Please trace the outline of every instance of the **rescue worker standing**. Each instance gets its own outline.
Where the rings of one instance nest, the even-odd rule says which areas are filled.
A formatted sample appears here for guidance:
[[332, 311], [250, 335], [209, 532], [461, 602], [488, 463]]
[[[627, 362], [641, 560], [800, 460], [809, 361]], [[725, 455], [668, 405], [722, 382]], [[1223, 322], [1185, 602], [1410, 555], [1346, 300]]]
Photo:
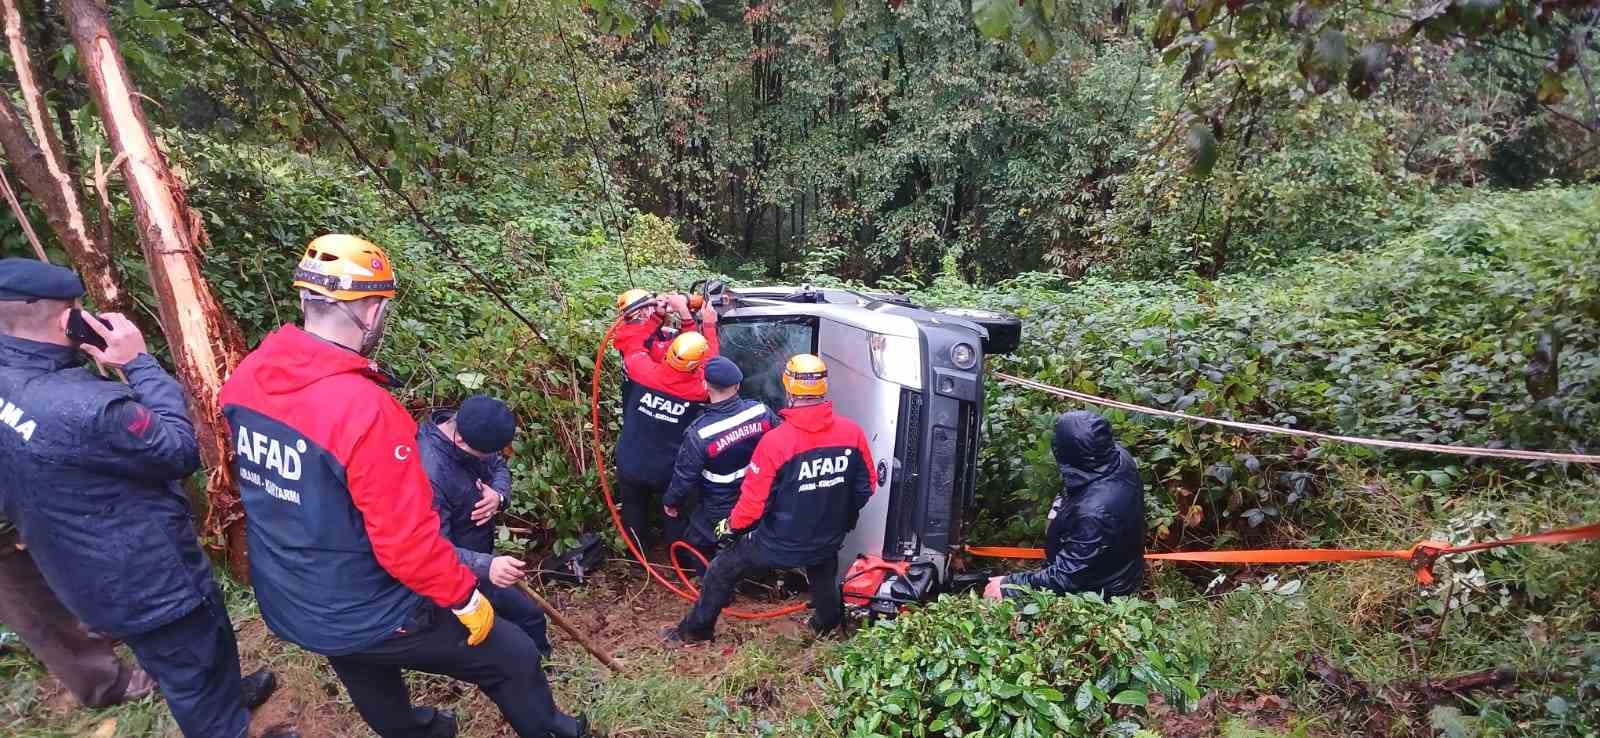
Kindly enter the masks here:
[[423, 465], [432, 486], [435, 508], [441, 519], [441, 534], [454, 545], [461, 560], [479, 578], [479, 587], [495, 610], [497, 618], [511, 621], [528, 634], [547, 660], [553, 649], [548, 637], [546, 616], [536, 603], [512, 587], [525, 576], [524, 563], [512, 556], [495, 556], [495, 518], [508, 502], [511, 485], [511, 473], [501, 453], [515, 436], [515, 417], [506, 403], [482, 394], [468, 397], [455, 411], [437, 411], [423, 426], [417, 438]]
[[[126, 317], [112, 312], [86, 322], [107, 346], [78, 345], [65, 333], [70, 314], [85, 288], [69, 269], [25, 259], [0, 260], [0, 429], [0, 507], [16, 527], [39, 571], [61, 602], [90, 628], [124, 641], [155, 680], [183, 734], [189, 738], [244, 738], [249, 724], [248, 710], [266, 699], [276, 681], [265, 669], [242, 681], [235, 638], [223, 598], [197, 540], [192, 513], [181, 482], [200, 468], [196, 431], [187, 414], [183, 387], [146, 351], [144, 337]], [[80, 349], [102, 365], [125, 371], [128, 385], [103, 379], [81, 366]], [[279, 725], [271, 735], [296, 735]]]
[[1103, 596], [1132, 595], [1140, 586], [1144, 570], [1145, 513], [1143, 483], [1132, 455], [1114, 440], [1110, 424], [1102, 415], [1087, 411], [1072, 411], [1058, 416], [1051, 445], [1063, 479], [1063, 490], [1051, 506], [1045, 544], [1046, 566], [1036, 570], [991, 578], [984, 596], [994, 600], [1015, 592], [1014, 586], [1050, 590], [1058, 593], [1097, 592]]
[[264, 622], [280, 637], [326, 657], [364, 719], [381, 738], [436, 738], [456, 735], [454, 714], [411, 706], [402, 669], [445, 674], [480, 686], [521, 737], [586, 735], [587, 725], [557, 711], [532, 641], [518, 628], [494, 628], [494, 610], [477, 588], [477, 580], [440, 533], [440, 522], [418, 452], [416, 423], [384, 388], [390, 381], [371, 359], [383, 336], [388, 305], [398, 292], [393, 267], [384, 251], [361, 238], [329, 234], [309, 243], [293, 282], [300, 291], [306, 328], [287, 325], [269, 334], [228, 379], [219, 397], [233, 434], [247, 527], [253, 581]]
[[[623, 428], [615, 450], [623, 519], [627, 531], [643, 551], [656, 541], [650, 524], [651, 512], [666, 492], [673, 473], [673, 465], [686, 428], [699, 416], [709, 398], [706, 392], [703, 369], [706, 361], [718, 354], [715, 311], [708, 303], [701, 309], [701, 332], [683, 332], [673, 339], [661, 360], [652, 359], [644, 342], [662, 319], [658, 313], [644, 322], [650, 331], [639, 330], [614, 336], [613, 344], [624, 356]], [[669, 518], [666, 531], [668, 540], [679, 538], [680, 523]], [[680, 294], [671, 296], [672, 305], [686, 304]]]
[[731, 600], [736, 583], [748, 573], [764, 569], [804, 567], [810, 586], [811, 628], [819, 634], [831, 632], [842, 624], [843, 610], [838, 579], [838, 550], [878, 483], [866, 435], [854, 421], [835, 413], [827, 394], [827, 366], [818, 356], [803, 354], [790, 358], [782, 376], [790, 407], [780, 412], [785, 423], [765, 434], [755, 449], [737, 502], [730, 515], [717, 525], [717, 535], [727, 537], [753, 529], [752, 533], [715, 557], [703, 579], [701, 595], [678, 625], [663, 633], [669, 643], [711, 640], [718, 616]]
[[[664, 513], [675, 520], [687, 514], [683, 540], [709, 560], [716, 552], [716, 524], [730, 515], [738, 499], [747, 466], [760, 439], [780, 422], [779, 417], [759, 401], [738, 397], [743, 374], [731, 360], [719, 356], [710, 360], [704, 369], [705, 383], [710, 402], [701, 416], [688, 426], [677, 455], [672, 481], [663, 500]], [[691, 562], [697, 573], [703, 574], [706, 565], [696, 559]]]

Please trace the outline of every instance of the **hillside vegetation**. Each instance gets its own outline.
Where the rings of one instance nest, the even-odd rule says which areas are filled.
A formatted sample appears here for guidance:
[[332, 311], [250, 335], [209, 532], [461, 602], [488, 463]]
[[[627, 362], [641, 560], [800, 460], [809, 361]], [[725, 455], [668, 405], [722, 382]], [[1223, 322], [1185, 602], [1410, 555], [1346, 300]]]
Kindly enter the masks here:
[[[896, 290], [925, 305], [995, 308], [1025, 320], [1022, 349], [990, 360], [977, 495], [962, 532], [969, 543], [1037, 546], [1061, 481], [1048, 448], [1053, 415], [1082, 406], [998, 380], [997, 371], [1154, 408], [1338, 434], [1447, 444], [1600, 453], [1600, 89], [1600, 12], [1582, 4], [1527, 0], [1410, 3], [927, 1], [590, 0], [325, 2], [151, 3], [109, 2], [115, 31], [158, 135], [206, 229], [202, 271], [249, 344], [300, 315], [289, 277], [308, 240], [326, 232], [357, 232], [390, 250], [402, 289], [379, 360], [401, 379], [395, 393], [417, 415], [482, 391], [508, 400], [520, 423], [509, 461], [515, 482], [501, 550], [543, 552], [600, 530], [615, 547], [589, 440], [594, 355], [624, 288], [681, 289], [713, 275], [737, 286], [778, 281]], [[1139, 598], [1117, 602], [1039, 594], [997, 604], [953, 595], [835, 641], [800, 637], [798, 622], [729, 623], [716, 647], [667, 653], [655, 635], [686, 606], [616, 561], [596, 583], [549, 594], [630, 668], [613, 676], [564, 643], [552, 679], [562, 706], [586, 710], [617, 736], [1434, 736], [1600, 736], [1600, 544], [1504, 548], [1446, 559], [1425, 587], [1398, 560], [1274, 568], [1155, 564]], [[1600, 520], [1600, 471], [1588, 467], [1377, 450], [1104, 410], [1144, 474], [1150, 550], [1331, 547], [1402, 549], [1427, 538], [1463, 544]], [[23, 3], [24, 27], [68, 162], [156, 353], [169, 360], [126, 183], [111, 175], [102, 201], [91, 177], [110, 146], [54, 2]], [[0, 627], [0, 735], [177, 736], [158, 699], [102, 711], [78, 710]], [[289, 688], [275, 708], [319, 736], [368, 735], [325, 662], [268, 634], [247, 587], [226, 583], [247, 663], [280, 668]], [[485, 699], [441, 678], [415, 678], [418, 698], [461, 711], [469, 738], [510, 735]], [[67, 261], [36, 198], [21, 191], [20, 207], [54, 261]], [[17, 214], [0, 213], [0, 255], [33, 255]], [[600, 403], [601, 436], [615, 439], [621, 412], [612, 391]], [[621, 380], [614, 355], [601, 366], [603, 388]], [[20, 101], [19, 81], [1, 74], [0, 89]]]

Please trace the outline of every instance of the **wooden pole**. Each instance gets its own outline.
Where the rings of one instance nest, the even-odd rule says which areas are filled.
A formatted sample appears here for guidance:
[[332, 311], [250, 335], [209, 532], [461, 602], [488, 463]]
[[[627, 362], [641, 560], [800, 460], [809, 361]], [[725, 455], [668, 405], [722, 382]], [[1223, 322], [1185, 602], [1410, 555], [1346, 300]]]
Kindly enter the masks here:
[[580, 644], [587, 651], [615, 673], [622, 673], [622, 667], [614, 658], [594, 644], [565, 619], [548, 601], [539, 594], [525, 581], [518, 581], [517, 587], [543, 609], [548, 618]]
[[63, 0], [60, 5], [113, 151], [120, 159], [161, 321], [180, 377], [188, 389], [202, 458], [209, 471], [207, 484], [208, 512], [204, 533], [224, 540], [230, 573], [240, 582], [248, 579], [243, 514], [231, 465], [229, 435], [217, 398], [221, 385], [246, 352], [242, 334], [212, 292], [200, 269], [200, 248], [207, 240], [201, 219], [188, 207], [183, 189], [157, 145], [144, 116], [138, 94], [109, 27], [105, 6], [97, 0]]

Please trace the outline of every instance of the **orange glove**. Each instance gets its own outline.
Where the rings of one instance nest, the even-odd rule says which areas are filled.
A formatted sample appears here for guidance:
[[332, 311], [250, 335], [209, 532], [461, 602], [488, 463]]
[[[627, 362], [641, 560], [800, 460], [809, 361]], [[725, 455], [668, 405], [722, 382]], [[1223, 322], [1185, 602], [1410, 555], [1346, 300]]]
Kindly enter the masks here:
[[478, 590], [474, 590], [467, 604], [463, 608], [451, 610], [466, 628], [468, 632], [467, 644], [472, 647], [481, 644], [489, 635], [495, 623], [494, 610], [490, 603]]

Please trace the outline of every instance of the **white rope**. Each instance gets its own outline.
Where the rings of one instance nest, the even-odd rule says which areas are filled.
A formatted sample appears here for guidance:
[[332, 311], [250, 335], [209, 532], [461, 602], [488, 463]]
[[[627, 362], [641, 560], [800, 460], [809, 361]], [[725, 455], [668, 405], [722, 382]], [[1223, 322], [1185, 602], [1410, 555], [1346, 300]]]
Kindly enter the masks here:
[[1136, 413], [1218, 425], [1253, 432], [1279, 434], [1372, 447], [1431, 452], [1473, 457], [1484, 457], [1591, 464], [1600, 464], [1600, 456], [1594, 455], [1512, 449], [1481, 448], [1344, 436], [1284, 427], [1190, 415], [1185, 413], [1165, 410], [1094, 396], [999, 372], [992, 375], [1004, 382], [1085, 403], [1121, 409]]

